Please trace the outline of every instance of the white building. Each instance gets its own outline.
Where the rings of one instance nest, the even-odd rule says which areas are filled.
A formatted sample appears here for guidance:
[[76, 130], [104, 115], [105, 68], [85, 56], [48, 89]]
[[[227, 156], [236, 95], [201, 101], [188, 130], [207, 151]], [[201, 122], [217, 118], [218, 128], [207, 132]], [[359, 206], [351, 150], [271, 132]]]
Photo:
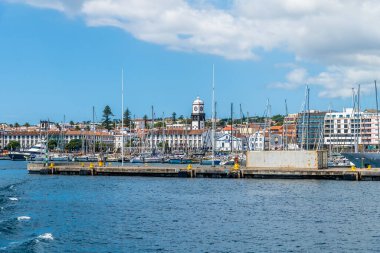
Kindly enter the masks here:
[[260, 151], [264, 150], [264, 138], [263, 131], [258, 131], [253, 134], [249, 136], [248, 141], [248, 146], [249, 150], [253, 150]]
[[192, 107], [192, 112], [191, 116], [192, 122], [192, 129], [195, 130], [200, 130], [205, 128], [205, 118], [204, 107], [204, 103], [198, 96], [194, 101]]
[[[48, 139], [50, 140], [52, 139], [63, 142], [61, 143], [66, 144], [74, 139], [78, 139], [89, 142], [91, 141], [100, 142], [109, 147], [114, 146], [114, 136], [107, 132], [97, 132], [95, 133], [91, 131], [66, 131], [62, 132], [56, 131], [48, 131]], [[29, 148], [36, 144], [40, 141], [46, 137], [46, 132], [34, 131], [6, 131], [1, 135], [2, 140], [0, 143], [2, 145], [1, 149], [8, 145], [10, 141], [15, 141], [19, 142], [22, 149]]]
[[357, 112], [350, 108], [346, 108], [341, 112], [333, 112], [325, 114], [324, 125], [324, 144], [327, 145], [346, 147], [354, 146], [355, 144], [362, 145], [369, 149], [372, 146], [378, 145], [379, 141], [378, 130], [379, 129], [378, 114], [371, 112]]

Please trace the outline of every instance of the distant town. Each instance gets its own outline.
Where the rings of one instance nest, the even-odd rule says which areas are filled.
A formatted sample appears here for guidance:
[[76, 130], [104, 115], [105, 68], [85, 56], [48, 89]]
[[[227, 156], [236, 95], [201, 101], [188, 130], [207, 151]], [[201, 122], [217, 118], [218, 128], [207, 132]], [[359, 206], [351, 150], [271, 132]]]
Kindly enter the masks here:
[[[204, 102], [198, 97], [193, 103], [191, 117], [177, 116], [175, 112], [170, 117], [164, 118], [156, 117], [152, 107], [152, 117], [134, 118], [127, 108], [124, 113], [124, 126], [121, 126], [121, 120], [113, 118], [113, 114], [109, 105], [104, 108], [102, 122], [50, 122], [42, 119], [39, 125], [0, 123], [0, 150], [12, 150], [27, 149], [35, 145], [43, 138], [47, 137], [49, 150], [65, 152], [97, 152], [120, 153], [124, 137], [125, 154], [139, 153], [149, 150], [159, 150], [165, 153], [184, 151], [198, 152], [210, 150], [212, 143], [211, 133], [212, 119], [206, 119], [204, 111]], [[248, 150], [292, 150], [303, 149], [314, 150], [327, 149], [338, 152], [347, 151], [353, 151], [356, 144], [361, 150], [370, 150], [377, 149], [379, 144], [379, 116], [375, 110], [358, 111], [352, 108], [346, 108], [339, 112], [310, 110], [286, 115], [264, 115], [260, 117], [250, 117], [242, 113], [238, 118], [215, 119], [215, 152], [240, 152]]]

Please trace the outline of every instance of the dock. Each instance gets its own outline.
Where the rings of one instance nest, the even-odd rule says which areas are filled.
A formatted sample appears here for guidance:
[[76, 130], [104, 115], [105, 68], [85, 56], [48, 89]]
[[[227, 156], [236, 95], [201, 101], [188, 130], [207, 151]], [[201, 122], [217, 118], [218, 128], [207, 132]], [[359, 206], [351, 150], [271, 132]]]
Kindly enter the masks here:
[[58, 164], [30, 163], [26, 166], [30, 174], [56, 175], [72, 175], [95, 176], [125, 176], [158, 177], [173, 177], [196, 178], [224, 178], [247, 179], [301, 179], [334, 180], [365, 181], [380, 181], [380, 169], [360, 169], [342, 168], [336, 169], [332, 168], [326, 169], [299, 169], [283, 168], [279, 169], [275, 168], [267, 169], [269, 168], [250, 168], [234, 166], [219, 166], [215, 167], [198, 165], [192, 166], [180, 165], [176, 166], [164, 164], [160, 166], [145, 164], [136, 165], [130, 164], [127, 166], [116, 166], [111, 164], [79, 163], [62, 163]]

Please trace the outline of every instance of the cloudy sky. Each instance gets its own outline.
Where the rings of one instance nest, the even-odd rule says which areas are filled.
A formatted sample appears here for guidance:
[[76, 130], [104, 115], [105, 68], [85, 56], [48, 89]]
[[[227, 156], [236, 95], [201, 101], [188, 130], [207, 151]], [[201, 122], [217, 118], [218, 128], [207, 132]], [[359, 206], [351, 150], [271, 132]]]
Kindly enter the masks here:
[[125, 92], [126, 104], [137, 117], [148, 114], [153, 104], [157, 115], [170, 114], [175, 110], [177, 114], [190, 115], [192, 100], [199, 95], [204, 100], [210, 111], [212, 65], [215, 64], [215, 79], [219, 116], [228, 116], [231, 101], [235, 107], [235, 117], [239, 117], [239, 106], [251, 115], [262, 115], [268, 98], [274, 113], [285, 113], [284, 100], [288, 101], [289, 112], [301, 111], [306, 83], [311, 87], [311, 108], [327, 110], [330, 104], [333, 109], [340, 110], [351, 105], [352, 88], [362, 85], [363, 97], [363, 107], [375, 107], [374, 80], [379, 79], [380, 59], [380, 30], [376, 27], [380, 20], [380, 5], [375, 0], [265, 0], [154, 0], [2, 0], [0, 4], [0, 76], [1, 98], [0, 121], [16, 122], [35, 121], [44, 118], [60, 121], [64, 117], [77, 121], [90, 119], [92, 105], [96, 108], [97, 118], [101, 118], [101, 109], [108, 103], [116, 116], [120, 115], [120, 94], [121, 68], [125, 69]]

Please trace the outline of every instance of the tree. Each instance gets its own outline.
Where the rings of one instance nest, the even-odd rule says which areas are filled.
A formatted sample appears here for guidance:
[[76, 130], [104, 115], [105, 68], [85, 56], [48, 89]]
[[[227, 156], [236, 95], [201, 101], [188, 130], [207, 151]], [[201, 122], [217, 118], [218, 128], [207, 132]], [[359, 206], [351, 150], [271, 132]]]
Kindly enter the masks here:
[[82, 148], [82, 141], [79, 139], [72, 139], [66, 146], [65, 148], [70, 151], [77, 151]]
[[111, 110], [110, 106], [106, 105], [103, 111], [103, 119], [102, 126], [109, 131], [113, 128], [111, 118], [111, 116], [115, 116], [114, 115]]
[[30, 128], [30, 124], [27, 122], [23, 125], [28, 128], [29, 126]]
[[174, 124], [176, 121], [176, 114], [174, 111], [172, 114], [172, 120]]
[[143, 116], [144, 126], [144, 127], [148, 129], [149, 127], [147, 124], [148, 116], [146, 114]]
[[75, 130], [79, 131], [80, 129], [80, 128], [77, 124], [75, 127]]
[[59, 123], [55, 123], [56, 129], [57, 127], [60, 131], [61, 129], [61, 125], [60, 127]]
[[163, 122], [161, 121], [157, 121], [159, 122], [155, 122], [154, 126], [155, 128], [159, 128], [163, 127]]
[[86, 131], [90, 131], [90, 129], [91, 131], [90, 126], [87, 125], [85, 128]]
[[8, 150], [16, 150], [16, 149], [20, 148], [20, 143], [17, 141], [11, 140], [5, 148]]
[[69, 123], [72, 127], [75, 123], [71, 120]]
[[279, 125], [283, 125], [284, 120], [284, 116], [279, 114], [278, 115], [274, 115], [272, 118], [272, 119], [275, 123], [275, 124], [279, 126]]
[[48, 143], [48, 149], [51, 150], [55, 149], [56, 148], [58, 144], [56, 140], [49, 140]]
[[16, 122], [14, 126], [15, 127], [17, 128], [20, 127], [19, 123]]
[[131, 113], [129, 109], [127, 108], [124, 113], [123, 115], [124, 119], [124, 127], [127, 126], [125, 127], [129, 127], [131, 123]]

